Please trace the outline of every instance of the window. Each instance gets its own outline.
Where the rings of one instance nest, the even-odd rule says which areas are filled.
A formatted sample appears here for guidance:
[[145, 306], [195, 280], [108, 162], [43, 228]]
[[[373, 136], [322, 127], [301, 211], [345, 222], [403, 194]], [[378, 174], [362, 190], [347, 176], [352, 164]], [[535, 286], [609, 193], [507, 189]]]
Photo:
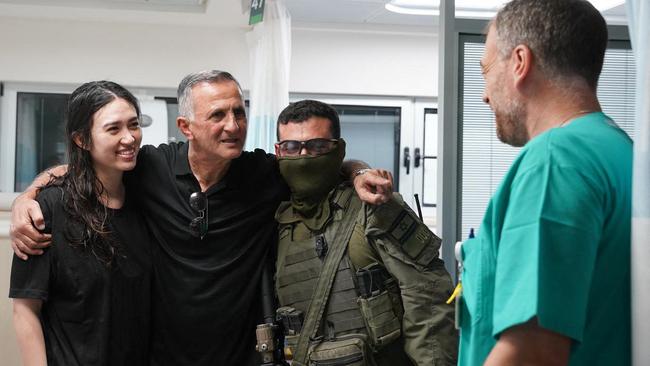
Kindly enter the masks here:
[[398, 190], [399, 157], [400, 121], [401, 112], [399, 107], [387, 107], [348, 105], [337, 105], [332, 105], [338, 112], [341, 125], [341, 135], [346, 142], [346, 157], [364, 161], [373, 167], [379, 167], [390, 170], [394, 178], [395, 190]]
[[179, 110], [177, 98], [173, 97], [156, 97], [155, 100], [162, 100], [166, 102], [167, 114], [168, 119], [167, 124], [167, 128], [168, 138], [169, 142], [178, 142], [187, 140], [185, 136], [178, 130], [176, 120], [179, 114]]
[[17, 98], [15, 174], [14, 191], [22, 191], [28, 187], [37, 173], [49, 167], [67, 162], [66, 150], [64, 117], [68, 94], [35, 93], [26, 93], [18, 92]]
[[[467, 238], [470, 228], [478, 229], [490, 198], [520, 150], [500, 142], [497, 137], [493, 113], [487, 105], [482, 102], [482, 95], [484, 84], [479, 64], [484, 48], [485, 36], [461, 35], [460, 64], [459, 137], [461, 156], [460, 162], [461, 184], [461, 238]], [[634, 90], [634, 60], [628, 41], [611, 41], [606, 53], [603, 70], [599, 82], [598, 95], [604, 112], [615, 120], [617, 124], [633, 138]]]
[[[61, 92], [47, 92], [48, 89], [59, 89], [54, 86], [43, 86], [44, 91], [22, 91], [18, 88], [14, 91], [16, 111], [15, 118], [15, 151], [14, 166], [7, 164], [14, 172], [13, 176], [7, 177], [7, 181], [0, 182], [3, 189], [12, 190], [19, 192], [27, 188], [38, 173], [50, 167], [68, 162], [65, 134], [65, 111], [70, 93], [65, 93], [70, 87], [60, 87]], [[156, 145], [162, 142], [166, 142], [169, 130], [175, 133], [170, 135], [183, 137], [176, 129], [175, 120], [178, 113], [178, 109], [175, 98], [158, 98], [155, 102], [149, 97], [139, 96], [142, 115], [148, 115], [153, 124], [149, 125], [143, 123], [143, 144], [152, 144]], [[159, 126], [157, 121], [165, 119]], [[169, 128], [163, 126], [169, 122]], [[171, 125], [173, 120], [173, 130]], [[159, 130], [164, 127], [164, 131]]]

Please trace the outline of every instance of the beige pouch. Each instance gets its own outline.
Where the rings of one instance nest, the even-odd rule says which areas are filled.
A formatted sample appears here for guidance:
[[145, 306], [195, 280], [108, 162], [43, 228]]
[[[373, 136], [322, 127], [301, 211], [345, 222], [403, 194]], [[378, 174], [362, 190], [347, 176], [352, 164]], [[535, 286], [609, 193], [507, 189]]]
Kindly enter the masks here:
[[370, 359], [368, 347], [363, 339], [358, 337], [352, 337], [347, 339], [324, 341], [310, 347], [309, 356], [309, 366], [369, 366], [374, 364]]
[[365, 322], [369, 337], [369, 342], [376, 352], [377, 351], [399, 338], [401, 334], [401, 324], [394, 310], [392, 301], [388, 291], [384, 291], [377, 295], [369, 298], [359, 298], [357, 301]]

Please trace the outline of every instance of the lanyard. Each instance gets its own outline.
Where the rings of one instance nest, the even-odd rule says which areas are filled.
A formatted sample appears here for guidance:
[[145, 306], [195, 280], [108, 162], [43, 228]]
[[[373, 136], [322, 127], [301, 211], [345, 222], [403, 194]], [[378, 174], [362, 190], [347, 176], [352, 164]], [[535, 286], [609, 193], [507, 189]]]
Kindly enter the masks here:
[[[455, 323], [456, 329], [460, 329], [461, 318], [462, 290], [462, 278], [464, 266], [463, 261], [462, 248], [463, 244], [462, 240], [455, 243], [455, 255], [458, 265], [458, 269], [459, 279], [457, 284], [454, 290], [451, 295], [445, 303], [450, 304], [455, 301]], [[474, 238], [474, 230], [470, 229], [469, 239]]]

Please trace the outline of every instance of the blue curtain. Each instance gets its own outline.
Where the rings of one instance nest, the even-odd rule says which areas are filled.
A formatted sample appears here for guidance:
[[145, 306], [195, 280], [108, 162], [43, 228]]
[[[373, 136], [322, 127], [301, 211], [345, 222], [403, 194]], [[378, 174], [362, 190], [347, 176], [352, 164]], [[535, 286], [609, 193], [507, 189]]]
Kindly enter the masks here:
[[650, 337], [650, 291], [648, 291], [650, 282], [650, 0], [626, 0], [629, 23], [629, 31], [636, 64], [636, 72], [637, 78], [636, 93], [634, 167], [632, 229], [632, 292], [633, 364], [638, 366], [645, 365], [650, 365], [650, 349], [647, 345]]

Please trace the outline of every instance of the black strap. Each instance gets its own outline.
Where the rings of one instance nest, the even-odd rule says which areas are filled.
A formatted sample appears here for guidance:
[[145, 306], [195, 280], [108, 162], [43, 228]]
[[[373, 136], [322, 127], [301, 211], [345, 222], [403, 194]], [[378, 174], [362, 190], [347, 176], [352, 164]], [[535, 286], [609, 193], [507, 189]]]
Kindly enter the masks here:
[[309, 305], [298, 340], [294, 354], [292, 364], [298, 366], [305, 365], [307, 361], [309, 344], [310, 339], [315, 336], [327, 304], [337, 270], [350, 240], [356, 221], [356, 216], [362, 204], [356, 195], [352, 195], [350, 202], [343, 218], [342, 218], [340, 227], [336, 229], [334, 239], [331, 245], [331, 249], [325, 259], [321, 273], [314, 291], [314, 295]]

